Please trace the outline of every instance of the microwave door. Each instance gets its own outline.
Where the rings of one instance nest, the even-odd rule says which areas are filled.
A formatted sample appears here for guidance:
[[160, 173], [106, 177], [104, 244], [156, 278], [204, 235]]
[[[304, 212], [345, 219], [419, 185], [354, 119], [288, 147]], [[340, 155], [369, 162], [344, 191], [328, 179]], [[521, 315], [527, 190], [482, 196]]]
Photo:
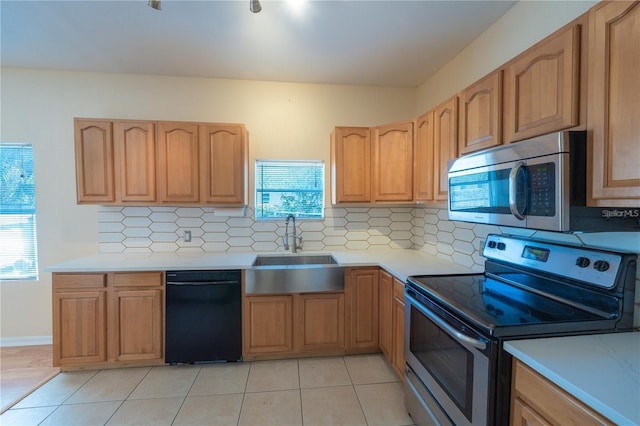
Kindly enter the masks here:
[[[510, 175], [512, 171], [520, 162], [510, 162], [497, 165], [480, 167], [469, 170], [462, 170], [449, 173], [449, 219], [454, 220], [501, 225], [505, 226], [522, 227], [526, 226], [526, 221], [513, 215], [510, 206]], [[527, 202], [518, 200], [516, 204], [520, 205]], [[520, 188], [525, 183], [520, 181]]]

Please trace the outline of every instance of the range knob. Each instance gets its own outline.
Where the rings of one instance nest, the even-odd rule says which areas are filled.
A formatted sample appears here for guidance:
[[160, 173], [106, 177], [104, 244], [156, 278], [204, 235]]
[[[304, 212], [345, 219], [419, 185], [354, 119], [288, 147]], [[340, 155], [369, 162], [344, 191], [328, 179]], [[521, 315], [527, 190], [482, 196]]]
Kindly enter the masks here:
[[498, 242], [500, 243], [497, 243], [497, 249], [500, 250], [505, 250], [506, 246], [506, 244], [502, 242]]
[[610, 266], [608, 262], [603, 260], [599, 260], [594, 263], [594, 269], [598, 271], [603, 272], [608, 270]]
[[488, 240], [487, 246], [492, 249], [496, 247], [496, 245], [497, 245], [495, 241], [491, 240], [489, 242]]
[[591, 262], [590, 261], [588, 258], [584, 257], [579, 257], [576, 261], [576, 265], [581, 268], [585, 268], [589, 266]]

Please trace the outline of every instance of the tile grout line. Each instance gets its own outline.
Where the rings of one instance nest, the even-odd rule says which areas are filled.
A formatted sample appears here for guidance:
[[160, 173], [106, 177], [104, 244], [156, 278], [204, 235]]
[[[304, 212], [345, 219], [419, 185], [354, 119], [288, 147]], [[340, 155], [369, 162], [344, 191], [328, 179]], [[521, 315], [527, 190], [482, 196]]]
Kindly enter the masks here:
[[187, 398], [195, 383], [198, 377], [202, 371], [202, 366], [200, 365], [199, 364], [197, 372], [183, 399], [183, 400], [175, 414], [172, 421], [171, 420], [171, 424], [172, 426], [175, 422], [181, 410], [185, 403]]

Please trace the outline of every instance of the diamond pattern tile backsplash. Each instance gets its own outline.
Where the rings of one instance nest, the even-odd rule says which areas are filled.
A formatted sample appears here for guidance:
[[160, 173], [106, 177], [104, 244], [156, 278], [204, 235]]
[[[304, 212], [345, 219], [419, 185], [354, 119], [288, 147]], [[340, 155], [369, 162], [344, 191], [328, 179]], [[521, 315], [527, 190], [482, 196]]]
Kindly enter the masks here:
[[[417, 249], [478, 271], [483, 271], [484, 258], [481, 254], [481, 247], [488, 234], [509, 233], [556, 241], [595, 246], [639, 253], [640, 233], [563, 234], [448, 221], [446, 209], [423, 207], [350, 207], [325, 209], [325, 220], [298, 220], [297, 225], [304, 242], [303, 251], [324, 251]], [[252, 209], [223, 209], [204, 207], [104, 207], [99, 209], [99, 249], [101, 253], [166, 252], [218, 252], [249, 251], [264, 252], [283, 251], [282, 238], [285, 232], [285, 221], [255, 221]], [[640, 267], [636, 274], [635, 326], [640, 328]], [[191, 231], [191, 242], [184, 241], [184, 231]]]
[[[203, 207], [101, 207], [99, 213], [99, 246], [101, 253], [140, 252], [222, 252], [243, 251], [270, 252], [283, 250], [282, 238], [285, 232], [285, 221], [255, 221], [252, 209], [222, 209]], [[448, 221], [446, 209], [409, 207], [351, 207], [326, 209], [324, 220], [297, 220], [298, 231], [303, 237], [303, 251], [417, 249], [480, 270], [484, 261], [479, 249], [488, 233], [502, 233], [499, 227]], [[191, 231], [191, 241], [184, 241], [184, 231]]]

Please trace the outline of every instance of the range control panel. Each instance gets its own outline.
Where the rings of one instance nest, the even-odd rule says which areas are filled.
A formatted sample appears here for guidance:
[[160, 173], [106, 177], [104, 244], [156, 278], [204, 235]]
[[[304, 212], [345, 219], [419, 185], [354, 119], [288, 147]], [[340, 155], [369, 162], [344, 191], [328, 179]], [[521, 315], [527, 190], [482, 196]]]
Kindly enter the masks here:
[[488, 235], [482, 254], [487, 258], [497, 260], [520, 266], [525, 266], [529, 268], [584, 282], [604, 288], [611, 288], [615, 285], [617, 274], [621, 264], [622, 258], [619, 254], [591, 248], [563, 245], [553, 243], [502, 235]]

